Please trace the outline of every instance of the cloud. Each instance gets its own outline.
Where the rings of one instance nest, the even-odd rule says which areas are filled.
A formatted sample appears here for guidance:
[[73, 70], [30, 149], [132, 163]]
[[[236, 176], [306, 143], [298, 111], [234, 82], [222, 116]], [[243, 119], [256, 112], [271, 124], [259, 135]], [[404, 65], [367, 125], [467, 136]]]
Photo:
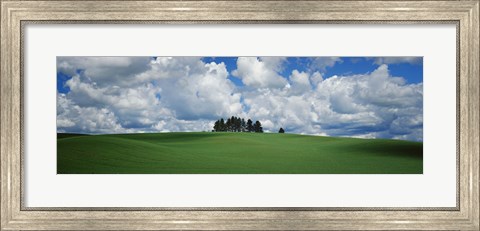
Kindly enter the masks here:
[[423, 62], [423, 57], [377, 57], [379, 58], [374, 58], [374, 63], [378, 65], [385, 64], [397, 64], [402, 63], [417, 64], [415, 65], [422, 64]]
[[227, 79], [228, 75], [225, 64], [207, 63], [209, 64], [202, 64], [203, 68], [198, 70], [198, 72], [192, 72], [176, 78], [171, 78], [167, 80], [160, 82], [162, 102], [164, 102], [166, 106], [174, 111], [177, 118], [184, 119], [192, 119], [196, 118], [209, 119], [216, 119], [219, 117], [240, 114], [242, 110], [242, 106], [240, 102], [240, 94], [234, 92], [234, 85], [231, 81]]
[[339, 63], [343, 63], [343, 60], [339, 57], [315, 57], [310, 60], [310, 69], [314, 71], [317, 70], [322, 71], [320, 72], [325, 72], [327, 68], [329, 68], [335, 66], [335, 64]]
[[153, 126], [153, 130], [155, 131], [164, 132], [172, 132], [195, 131], [211, 131], [214, 123], [210, 120], [180, 120], [173, 118], [171, 118], [167, 120], [162, 120]]
[[[388, 138], [416, 140], [423, 140], [423, 84], [407, 84], [403, 78], [390, 76], [387, 65], [382, 65], [373, 72], [361, 75], [343, 76], [333, 76], [320, 81], [313, 90], [306, 90], [301, 94], [292, 94], [291, 88], [277, 89], [262, 91], [252, 91], [244, 93], [246, 105], [250, 108], [249, 116], [271, 123], [271, 128], [265, 129], [275, 133], [279, 127], [285, 128], [287, 132], [297, 133], [320, 134], [339, 136]], [[293, 70], [291, 78], [292, 88], [299, 79], [308, 79], [307, 74]]]
[[[65, 93], [57, 93], [57, 131], [62, 132], [97, 133], [191, 131], [211, 131], [215, 119], [237, 116], [261, 121], [266, 132], [277, 132], [281, 126], [288, 132], [294, 133], [339, 136], [423, 140], [423, 84], [409, 84], [404, 78], [391, 75], [387, 64], [382, 64], [376, 69], [364, 74], [337, 76], [329, 76], [321, 71], [342, 62], [340, 58], [332, 58], [322, 57], [315, 60], [315, 69], [287, 69], [288, 59], [273, 57], [241, 57], [236, 60], [237, 68], [230, 73], [224, 63], [216, 61], [206, 63], [199, 57], [58, 57], [57, 72], [70, 76], [65, 83], [69, 90]], [[241, 79], [245, 86], [235, 85], [229, 78], [229, 73]]]
[[115, 114], [106, 108], [88, 107], [81, 107], [75, 104], [67, 98], [65, 94], [57, 93], [57, 131], [71, 131], [85, 133], [121, 133], [128, 132], [128, 130], [123, 128], [118, 122]]
[[284, 87], [287, 83], [286, 79], [278, 74], [278, 66], [279, 60], [272, 58], [265, 58], [259, 59], [256, 57], [239, 57], [237, 60], [237, 69], [232, 72], [232, 75], [240, 78], [245, 85], [256, 88], [280, 88]]
[[315, 72], [310, 76], [310, 80], [313, 86], [316, 86], [323, 81], [323, 77], [321, 73], [317, 72]]
[[115, 84], [121, 86], [131, 86], [132, 82], [134, 82], [137, 75], [144, 72], [149, 69], [150, 57], [57, 57], [57, 72], [61, 72], [67, 75], [72, 76], [81, 72], [90, 81], [100, 86], [104, 86], [112, 84], [112, 78], [116, 79]]
[[[206, 128], [209, 121], [222, 116], [241, 114], [242, 108], [239, 94], [235, 93], [234, 84], [227, 79], [228, 73], [224, 63], [204, 63], [198, 58], [170, 58], [166, 57], [144, 60], [148, 65], [141, 73], [133, 72], [120, 72], [116, 69], [136, 62], [126, 59], [113, 60], [106, 58], [106, 64], [92, 64], [95, 71], [100, 65], [104, 71], [113, 74], [101, 85], [95, 80], [107, 78], [103, 72], [101, 78], [88, 68], [89, 63], [103, 62], [99, 57], [94, 57], [93, 61], [86, 58], [78, 59], [60, 59], [57, 71], [73, 75], [66, 83], [70, 91], [63, 96], [69, 103], [64, 105], [66, 110], [79, 112], [65, 116], [58, 112], [57, 121], [60, 129], [71, 132], [94, 132], [94, 128], [77, 126], [81, 119], [71, 121], [68, 116], [87, 119], [81, 112], [97, 108], [98, 113], [109, 113], [109, 118], [121, 127], [112, 129], [111, 133], [131, 129], [138, 131], [151, 131], [156, 129], [173, 131], [190, 127], [189, 122], [181, 121], [200, 120], [205, 120], [202, 129]], [[160, 127], [159, 121], [170, 121], [184, 125]], [[107, 132], [108, 129], [98, 128], [98, 132]], [[86, 68], [82, 72], [72, 71], [82, 68]]]
[[309, 78], [309, 74], [308, 74], [304, 72], [300, 72], [297, 70], [293, 70], [291, 76], [290, 75], [291, 89], [292, 93], [297, 95], [300, 94], [307, 92], [311, 90], [311, 86]]
[[286, 57], [276, 57], [270, 56], [272, 57], [261, 57], [257, 58], [265, 65], [265, 67], [274, 71], [279, 72], [283, 71], [284, 67], [283, 65], [284, 63], [287, 59]]
[[246, 99], [245, 102], [250, 108], [248, 115], [251, 118], [261, 121], [269, 121], [270, 126], [264, 126], [265, 131], [276, 132], [281, 127], [289, 127], [290, 132], [307, 133], [309, 132], [302, 130], [307, 127], [311, 120], [310, 115], [310, 104], [307, 97], [301, 96], [289, 95], [288, 90], [283, 90], [273, 89], [275, 90], [266, 89], [268, 90], [247, 92], [244, 94]]

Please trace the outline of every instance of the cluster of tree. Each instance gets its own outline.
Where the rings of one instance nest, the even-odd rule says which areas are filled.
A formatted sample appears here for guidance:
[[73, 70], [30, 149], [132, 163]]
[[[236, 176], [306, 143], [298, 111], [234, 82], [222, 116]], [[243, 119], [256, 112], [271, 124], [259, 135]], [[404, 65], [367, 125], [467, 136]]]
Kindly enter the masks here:
[[250, 118], [246, 122], [244, 118], [241, 118], [233, 116], [232, 116], [232, 117], [225, 120], [222, 118], [216, 121], [214, 125], [213, 130], [215, 132], [254, 132], [263, 133], [263, 129], [261, 124], [258, 120], [254, 123]]

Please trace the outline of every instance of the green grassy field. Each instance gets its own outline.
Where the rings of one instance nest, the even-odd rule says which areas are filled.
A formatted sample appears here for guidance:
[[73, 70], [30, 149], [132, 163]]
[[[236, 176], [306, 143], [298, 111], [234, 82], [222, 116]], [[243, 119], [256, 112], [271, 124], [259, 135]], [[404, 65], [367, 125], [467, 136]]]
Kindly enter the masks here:
[[116, 173], [135, 174], [285, 174], [421, 174], [423, 170], [423, 143], [394, 140], [343, 138], [297, 135], [293, 134], [245, 133], [224, 133], [201, 132], [197, 133], [164, 133], [142, 134], [99, 135], [89, 136], [74, 134], [57, 134], [57, 174], [112, 174]]

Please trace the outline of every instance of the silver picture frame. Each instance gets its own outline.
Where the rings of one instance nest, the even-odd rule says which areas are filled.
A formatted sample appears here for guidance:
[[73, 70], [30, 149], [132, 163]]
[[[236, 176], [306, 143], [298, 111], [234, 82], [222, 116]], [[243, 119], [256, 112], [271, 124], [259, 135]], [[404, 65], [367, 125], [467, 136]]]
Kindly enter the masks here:
[[[355, 1], [141, 1], [15, 1], [1, 0], [1, 55], [0, 102], [1, 118], [0, 122], [1, 136], [1, 230], [210, 230], [479, 230], [479, 183], [480, 121], [479, 18], [479, 1]], [[374, 24], [456, 24], [457, 31], [457, 207], [399, 208], [393, 207], [383, 208], [317, 208], [313, 207], [297, 208], [236, 207], [200, 208], [196, 207], [186, 208], [154, 208], [91, 207], [31, 208], [24, 205], [24, 153], [23, 91], [24, 27], [29, 24], [100, 24], [239, 24], [266, 23]]]

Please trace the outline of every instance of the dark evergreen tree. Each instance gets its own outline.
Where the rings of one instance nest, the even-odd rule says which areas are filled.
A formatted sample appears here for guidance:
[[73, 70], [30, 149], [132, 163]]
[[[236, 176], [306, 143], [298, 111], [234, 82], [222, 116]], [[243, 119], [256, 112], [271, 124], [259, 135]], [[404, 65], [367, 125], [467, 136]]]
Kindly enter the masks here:
[[[242, 118], [233, 116], [229, 118], [228, 117], [226, 121], [222, 118], [216, 121], [215, 121], [212, 132], [255, 132], [262, 133], [263, 131], [260, 121], [256, 121], [255, 123], [250, 119], [246, 122], [244, 118]], [[283, 127], [279, 132], [284, 133]]]
[[231, 120], [232, 119], [228, 118], [226, 124], [226, 131], [230, 132], [231, 130], [231, 126], [232, 122], [231, 124]]
[[258, 133], [263, 133], [263, 129], [260, 122], [258, 121], [256, 121], [254, 125], [254, 131]]
[[241, 132], [241, 118], [237, 117], [239, 118], [235, 118], [235, 128], [236, 132]]
[[245, 118], [242, 118], [240, 124], [241, 124], [240, 129], [241, 132], [245, 132], [246, 130], [246, 123], [244, 119]]
[[236, 117], [233, 116], [230, 118], [231, 122], [231, 132], [236, 132]]
[[285, 133], [285, 132], [283, 128], [280, 128], [279, 131], [279, 133]]
[[232, 124], [232, 130], [231, 128], [232, 132], [236, 132], [236, 117], [232, 116], [231, 118]]
[[223, 118], [220, 119], [219, 128], [220, 130], [218, 131], [226, 131], [225, 128], [226, 127], [225, 122]]
[[247, 124], [247, 132], [254, 132], [254, 130], [253, 121], [250, 119], [248, 119]]

